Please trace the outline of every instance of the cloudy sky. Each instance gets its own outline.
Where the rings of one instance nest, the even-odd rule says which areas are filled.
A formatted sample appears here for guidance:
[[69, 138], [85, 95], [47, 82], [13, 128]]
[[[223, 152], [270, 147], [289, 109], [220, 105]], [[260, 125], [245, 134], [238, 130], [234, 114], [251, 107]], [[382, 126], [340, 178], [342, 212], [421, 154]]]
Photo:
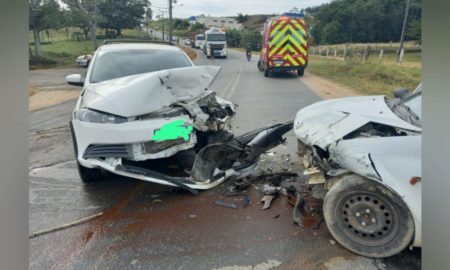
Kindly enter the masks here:
[[[174, 4], [173, 17], [186, 18], [190, 16], [204, 14], [214, 16], [236, 16], [237, 13], [250, 14], [270, 14], [275, 13], [277, 14], [291, 10], [293, 7], [297, 7], [298, 9], [310, 7], [330, 2], [332, 0], [177, 0], [177, 4]], [[162, 10], [167, 11], [168, 0], [150, 0], [155, 14]]]

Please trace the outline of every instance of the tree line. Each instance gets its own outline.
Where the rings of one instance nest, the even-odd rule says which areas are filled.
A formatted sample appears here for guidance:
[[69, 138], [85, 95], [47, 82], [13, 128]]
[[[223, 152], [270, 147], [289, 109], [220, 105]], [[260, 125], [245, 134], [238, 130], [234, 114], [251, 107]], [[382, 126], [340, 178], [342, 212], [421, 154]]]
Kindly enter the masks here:
[[[335, 1], [315, 7], [304, 9], [310, 29], [310, 43], [318, 45], [325, 44], [358, 43], [387, 42], [396, 42], [400, 40], [405, 12], [407, 0], [333, 0]], [[420, 43], [421, 37], [421, 5], [420, 0], [410, 0], [410, 5], [406, 35], [406, 40], [415, 40]]]
[[28, 0], [29, 8], [29, 29], [33, 32], [35, 57], [41, 57], [41, 49], [40, 32], [51, 29], [58, 29], [72, 27], [77, 27], [82, 29], [86, 38], [90, 35], [94, 49], [97, 45], [96, 32], [98, 27], [115, 31], [116, 36], [122, 35], [122, 29], [133, 28], [141, 25], [152, 17], [152, 13], [149, 0], [62, 0], [63, 6], [56, 0]]

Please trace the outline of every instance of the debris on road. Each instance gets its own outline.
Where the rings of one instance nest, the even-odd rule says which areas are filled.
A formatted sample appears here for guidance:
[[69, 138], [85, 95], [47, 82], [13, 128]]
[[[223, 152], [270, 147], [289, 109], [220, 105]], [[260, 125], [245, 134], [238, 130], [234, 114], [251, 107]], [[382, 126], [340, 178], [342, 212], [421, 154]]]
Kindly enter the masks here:
[[214, 204], [216, 204], [216, 205], [232, 209], [238, 209], [238, 206], [236, 204], [228, 202], [226, 202], [222, 200], [217, 200], [219, 201], [215, 201]]
[[244, 209], [250, 205], [251, 201], [248, 195], [249, 194], [245, 194], [243, 200], [243, 207]]
[[270, 208], [271, 204], [271, 202], [277, 197], [274, 195], [266, 195], [262, 197], [261, 202], [264, 203], [263, 208], [262, 206], [262, 210], [266, 210], [266, 209]]
[[29, 236], [30, 239], [41, 235], [46, 234], [57, 231], [62, 230], [67, 228], [85, 223], [90, 221], [103, 215], [105, 213], [101, 212], [99, 213], [98, 213], [82, 219], [66, 224], [60, 226], [45, 230], [34, 233], [30, 235]]
[[280, 214], [278, 214], [273, 217], [275, 219], [276, 219], [280, 217]]

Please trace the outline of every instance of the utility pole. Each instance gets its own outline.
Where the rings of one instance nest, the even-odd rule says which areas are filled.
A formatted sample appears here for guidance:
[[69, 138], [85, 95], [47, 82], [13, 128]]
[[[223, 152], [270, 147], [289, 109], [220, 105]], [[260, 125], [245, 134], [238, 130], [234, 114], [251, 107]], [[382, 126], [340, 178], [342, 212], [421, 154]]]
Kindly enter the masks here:
[[162, 29], [162, 40], [165, 41], [164, 28], [164, 19], [163, 15], [164, 13], [165, 12], [161, 11], [161, 15]]
[[403, 49], [404, 36], [406, 28], [408, 16], [410, 3], [410, 0], [407, 0], [405, 13], [402, 30], [400, 42], [400, 46], [397, 57], [397, 63], [401, 63], [403, 57], [403, 53], [404, 47]]
[[168, 0], [169, 2], [169, 42], [172, 42], [172, 1], [175, 1], [173, 0]]

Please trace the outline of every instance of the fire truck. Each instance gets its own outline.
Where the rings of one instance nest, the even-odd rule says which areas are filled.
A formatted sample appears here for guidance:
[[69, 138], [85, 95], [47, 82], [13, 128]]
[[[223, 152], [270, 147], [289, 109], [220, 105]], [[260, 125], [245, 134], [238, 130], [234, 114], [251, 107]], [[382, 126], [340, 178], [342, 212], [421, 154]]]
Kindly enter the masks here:
[[258, 66], [259, 70], [264, 71], [264, 76], [267, 77], [271, 76], [273, 71], [296, 71], [299, 76], [303, 76], [305, 68], [307, 67], [308, 61], [308, 36], [306, 23], [303, 14], [291, 13], [285, 13], [281, 15], [270, 19], [264, 24], [263, 37], [263, 45], [260, 58], [259, 57]]

